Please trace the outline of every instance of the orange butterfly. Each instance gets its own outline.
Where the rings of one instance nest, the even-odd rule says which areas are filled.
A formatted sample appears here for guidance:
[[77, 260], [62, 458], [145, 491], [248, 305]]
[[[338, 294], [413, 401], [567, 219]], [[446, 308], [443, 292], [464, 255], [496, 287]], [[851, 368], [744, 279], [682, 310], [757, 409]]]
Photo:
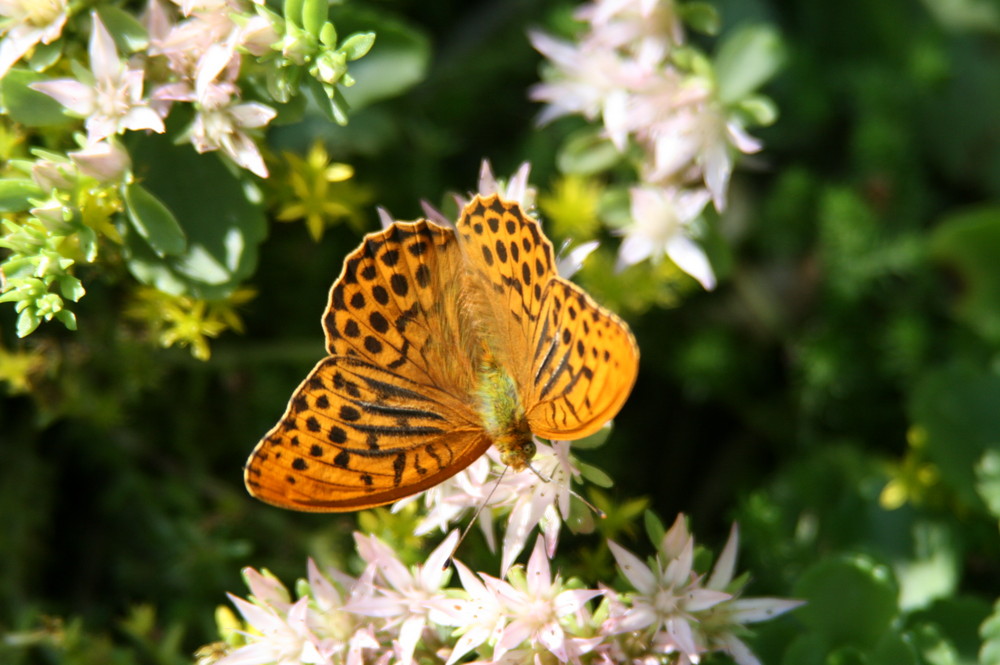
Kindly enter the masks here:
[[503, 462], [516, 471], [526, 467], [536, 451], [532, 436], [569, 441], [590, 435], [619, 412], [636, 379], [639, 351], [629, 328], [618, 316], [596, 304], [581, 288], [557, 275], [551, 245], [535, 220], [525, 215], [518, 204], [495, 196], [476, 196], [463, 210], [455, 231], [424, 221], [392, 224], [387, 230], [367, 235], [361, 246], [346, 258], [342, 273], [333, 285], [322, 321], [328, 352], [294, 393], [281, 420], [257, 445], [245, 466], [245, 483], [251, 495], [277, 506], [305, 511], [351, 511], [390, 503], [438, 484], [468, 466], [495, 444]]

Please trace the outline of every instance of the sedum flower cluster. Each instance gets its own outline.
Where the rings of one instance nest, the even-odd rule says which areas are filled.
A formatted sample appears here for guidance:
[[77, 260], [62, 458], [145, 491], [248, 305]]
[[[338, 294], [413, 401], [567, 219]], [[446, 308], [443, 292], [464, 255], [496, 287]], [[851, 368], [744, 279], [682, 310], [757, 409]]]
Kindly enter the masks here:
[[[512, 474], [492, 450], [454, 477], [420, 495], [396, 503], [394, 512], [416, 503], [426, 509], [414, 531], [418, 537], [436, 532], [448, 533], [422, 563], [408, 567], [394, 549], [373, 535], [355, 533], [356, 577], [335, 568], [322, 569], [310, 559], [307, 578], [297, 584], [297, 600], [267, 571], [243, 570], [250, 594], [246, 599], [229, 595], [242, 620], [223, 607], [217, 616], [224, 641], [201, 648], [198, 665], [390, 665], [476, 663], [505, 664], [574, 663], [693, 664], [710, 652], [726, 652], [741, 665], [755, 665], [759, 662], [741, 638], [747, 635], [746, 624], [773, 618], [802, 604], [798, 601], [773, 598], [742, 598], [747, 576], [735, 577], [738, 533], [735, 527], [710, 572], [697, 570], [695, 562], [707, 559], [697, 548], [682, 514], [666, 531], [655, 516], [647, 513], [647, 527], [656, 552], [645, 561], [615, 542], [607, 543], [620, 574], [616, 580], [584, 580], [560, 576], [556, 557], [559, 533], [564, 523], [587, 530], [579, 515], [589, 508], [571, 486], [585, 479], [606, 483], [608, 477], [572, 456], [568, 442], [535, 442], [539, 449], [530, 469]], [[461, 561], [460, 536], [451, 527], [471, 515], [478, 520], [491, 550], [495, 548], [494, 525], [504, 518], [499, 575], [474, 570]], [[540, 528], [525, 565], [518, 563], [536, 526]], [[586, 447], [599, 445], [606, 432], [578, 442]]]
[[298, 665], [452, 663], [465, 662], [506, 664], [571, 663], [697, 663], [708, 652], [728, 652], [739, 665], [754, 665], [759, 662], [741, 638], [746, 624], [773, 618], [801, 604], [797, 601], [769, 598], [740, 598], [743, 580], [733, 580], [738, 540], [736, 527], [708, 576], [694, 570], [695, 546], [682, 515], [671, 526], [656, 543], [656, 554], [645, 561], [614, 542], [608, 543], [625, 584], [621, 590], [599, 583], [589, 586], [580, 579], [564, 579], [554, 567], [544, 537], [538, 537], [525, 566], [513, 565], [501, 577], [474, 571], [453, 557], [459, 535], [452, 531], [421, 564], [407, 567], [392, 548], [371, 535], [355, 534], [356, 552], [365, 566], [357, 578], [334, 568], [322, 570], [310, 559], [307, 580], [299, 581], [296, 600], [276, 578], [249, 568], [243, 574], [251, 593], [247, 599], [229, 595], [243, 621], [224, 610], [219, 615], [226, 641], [204, 647], [197, 653], [199, 665]]
[[[82, 5], [64, 0], [0, 0], [0, 69], [4, 107], [0, 125], [9, 154], [1, 154], [0, 215], [0, 302], [13, 302], [18, 314], [17, 333], [21, 338], [52, 318], [75, 330], [77, 319], [66, 303], [78, 301], [87, 291], [76, 273], [79, 266], [96, 263], [103, 253], [112, 265], [122, 260], [139, 282], [156, 287], [138, 294], [136, 300], [154, 304], [142, 310], [161, 345], [188, 345], [201, 357], [208, 357], [204, 339], [240, 323], [231, 308], [247, 298], [238, 283], [248, 272], [240, 252], [264, 234], [242, 215], [238, 226], [216, 230], [227, 255], [207, 256], [203, 229], [201, 246], [194, 244], [178, 215], [146, 185], [148, 174], [133, 175], [134, 140], [125, 133], [166, 134], [177, 144], [190, 144], [197, 153], [215, 152], [247, 172], [263, 178], [269, 174], [259, 145], [262, 131], [278, 114], [277, 108], [306, 93], [333, 120], [346, 123], [346, 104], [339, 87], [353, 84], [347, 64], [365, 55], [373, 43], [374, 33], [358, 33], [341, 40], [327, 16], [327, 0], [286, 0], [282, 15], [253, 0], [148, 0], [139, 18], [112, 4], [86, 3], [93, 11], [81, 13]], [[184, 301], [184, 326], [157, 317], [172, 302]], [[245, 207], [259, 206], [253, 183], [244, 184]], [[85, 52], [73, 42], [78, 33], [88, 39]], [[17, 146], [43, 144], [49, 147], [24, 150]]]
[[[628, 188], [628, 209], [618, 216], [629, 219], [622, 225], [619, 267], [665, 256], [709, 290], [717, 281], [706, 253], [695, 240], [702, 215], [710, 201], [720, 213], [725, 207], [735, 155], [758, 152], [762, 144], [745, 131], [747, 122], [766, 123], [774, 117], [770, 102], [751, 92], [771, 72], [742, 70], [729, 63], [750, 55], [731, 46], [728, 57], [714, 63], [687, 42], [685, 23], [713, 32], [717, 19], [711, 9], [700, 3], [679, 4], [671, 0], [597, 0], [580, 8], [573, 16], [586, 26], [574, 41], [566, 41], [540, 31], [530, 32], [531, 43], [547, 60], [542, 82], [531, 90], [532, 99], [547, 103], [539, 119], [543, 123], [565, 115], [580, 115], [602, 127], [597, 136], [585, 133], [570, 141], [562, 162], [564, 168], [591, 174], [603, 167], [611, 172], [607, 144], [613, 146], [611, 162], [626, 158], [634, 168], [635, 180]], [[758, 34], [741, 41], [743, 50], [774, 50], [771, 37]], [[760, 57], [766, 68], [774, 66], [772, 57]]]

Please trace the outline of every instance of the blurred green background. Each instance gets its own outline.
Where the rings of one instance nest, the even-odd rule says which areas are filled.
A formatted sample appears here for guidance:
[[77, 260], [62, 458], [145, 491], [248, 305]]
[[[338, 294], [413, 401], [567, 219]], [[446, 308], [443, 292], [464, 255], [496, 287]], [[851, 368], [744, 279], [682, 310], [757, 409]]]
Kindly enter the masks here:
[[[717, 2], [724, 34], [744, 24], [770, 24], [784, 41], [784, 65], [765, 89], [781, 111], [776, 124], [756, 131], [766, 149], [742, 161], [709, 250], [721, 275], [718, 290], [706, 293], [687, 280], [665, 288], [649, 270], [618, 278], [586, 268], [578, 280], [631, 322], [643, 354], [639, 380], [606, 446], [580, 455], [616, 479], [603, 498], [613, 507], [642, 496], [667, 521], [685, 511], [700, 542], [718, 550], [733, 519], [742, 525], [741, 569], [751, 571], [750, 594], [808, 598], [809, 607], [762, 629], [754, 647], [765, 663], [1000, 663], [1000, 617], [989, 618], [1000, 587], [1000, 4], [986, 0], [732, 1]], [[213, 340], [211, 360], [200, 362], [183, 349], [156, 350], [122, 314], [126, 296], [112, 269], [78, 273], [89, 293], [76, 307], [78, 333], [51, 324], [23, 342], [16, 339], [13, 308], [0, 306], [0, 353], [29, 350], [47, 359], [26, 387], [1, 382], [0, 423], [0, 662], [180, 663], [216, 636], [212, 610], [228, 591], [242, 593], [241, 566], [267, 567], [288, 583], [303, 574], [307, 554], [328, 561], [344, 558], [357, 517], [294, 514], [257, 503], [243, 489], [241, 465], [260, 436], [280, 417], [290, 393], [324, 351], [319, 321], [328, 288], [363, 232], [349, 223], [332, 227], [315, 243], [301, 224], [270, 224], [251, 278], [257, 297], [240, 308], [246, 331]], [[269, 132], [272, 166], [323, 139], [333, 160], [352, 164], [364, 230], [377, 229], [376, 204], [403, 220], [421, 216], [420, 199], [443, 205], [448, 191], [473, 190], [482, 158], [502, 175], [531, 160], [533, 184], [547, 192], [558, 177], [556, 149], [582, 121], [569, 118], [539, 130], [526, 88], [538, 81], [539, 59], [524, 30], [561, 24], [573, 5], [529, 0], [483, 2], [358, 2], [343, 24], [373, 22], [386, 58], [359, 61], [355, 77], [376, 80], [404, 62], [417, 83], [402, 95], [360, 103], [345, 129], [316, 116]], [[646, 553], [641, 528], [615, 537]], [[475, 541], [468, 556], [488, 561]], [[588, 567], [577, 560], [564, 566], [582, 574]]]

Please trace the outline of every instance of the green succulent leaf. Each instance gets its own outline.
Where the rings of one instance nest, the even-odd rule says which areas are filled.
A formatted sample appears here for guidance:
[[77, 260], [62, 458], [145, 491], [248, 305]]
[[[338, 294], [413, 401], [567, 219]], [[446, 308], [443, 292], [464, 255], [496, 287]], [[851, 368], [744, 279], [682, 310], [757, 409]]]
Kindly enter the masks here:
[[147, 48], [149, 44], [149, 34], [140, 21], [133, 15], [113, 5], [100, 5], [96, 10], [101, 20], [114, 40], [117, 47], [122, 53], [129, 54], [137, 52]]
[[29, 70], [16, 68], [7, 72], [0, 82], [0, 91], [3, 106], [11, 119], [28, 127], [64, 126], [78, 122], [75, 118], [65, 115], [63, 106], [50, 96], [30, 88], [30, 84], [42, 81], [49, 80], [49, 78]]
[[174, 215], [160, 200], [141, 185], [134, 183], [125, 187], [124, 198], [129, 220], [142, 238], [146, 240], [152, 250], [159, 256], [177, 256], [185, 251], [187, 243], [186, 235]]
[[[182, 294], [204, 299], [226, 298], [252, 273], [256, 265], [259, 245], [266, 233], [266, 223], [259, 203], [252, 202], [248, 196], [252, 183], [235, 175], [215, 154], [198, 155], [189, 145], [175, 145], [167, 136], [152, 135], [139, 137], [130, 151], [137, 166], [136, 175], [145, 190], [171, 213], [187, 243], [180, 252], [158, 254], [139, 232], [126, 234], [127, 267], [141, 282], [176, 295]], [[178, 236], [175, 229], [170, 234], [176, 250]]]
[[431, 49], [428, 37], [416, 28], [380, 12], [363, 9], [350, 5], [337, 5], [331, 8], [331, 15], [341, 33], [350, 35], [341, 46], [351, 61], [350, 74], [357, 84], [344, 89], [343, 94], [351, 108], [359, 109], [378, 101], [399, 95], [425, 78], [430, 61]]
[[867, 557], [859, 555], [846, 555], [822, 560], [812, 565], [800, 576], [793, 595], [807, 601], [806, 605], [798, 610], [798, 616], [811, 629], [824, 636], [829, 644], [865, 648], [872, 647], [889, 628], [898, 613], [897, 601], [898, 589], [890, 570]]
[[9, 179], [0, 179], [0, 212], [10, 213], [27, 211], [33, 207], [31, 199], [41, 198], [45, 194], [35, 182], [29, 179], [22, 179], [13, 178]]

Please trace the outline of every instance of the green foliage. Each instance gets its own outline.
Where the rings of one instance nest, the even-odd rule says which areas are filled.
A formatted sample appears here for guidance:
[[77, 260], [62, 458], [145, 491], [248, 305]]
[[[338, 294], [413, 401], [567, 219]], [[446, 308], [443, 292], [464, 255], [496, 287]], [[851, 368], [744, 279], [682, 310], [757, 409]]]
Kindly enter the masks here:
[[[166, 137], [148, 136], [137, 140], [131, 148], [141, 186], [126, 189], [126, 203], [135, 233], [125, 232], [126, 266], [140, 282], [174, 295], [189, 295], [203, 299], [216, 299], [228, 297], [255, 271], [259, 246], [266, 234], [266, 224], [254, 185], [236, 176], [214, 155], [200, 156], [184, 146], [176, 146]], [[178, 173], [187, 174], [186, 178], [177, 178]]]
[[[255, 442], [280, 417], [289, 394], [323, 352], [319, 316], [342, 259], [377, 222], [374, 204], [405, 220], [421, 215], [419, 200], [446, 201], [448, 190], [471, 191], [483, 156], [502, 174], [530, 158], [543, 222], [557, 240], [602, 242], [575, 277], [599, 301], [627, 315], [643, 354], [639, 383], [603, 446], [579, 445], [590, 500], [607, 518], [573, 504], [576, 535], [563, 537], [557, 563], [569, 575], [614, 579], [614, 563], [602, 541], [659, 542], [674, 514], [687, 512], [699, 541], [719, 548], [732, 519], [739, 524], [750, 595], [804, 598], [809, 604], [779, 621], [757, 625], [749, 642], [764, 663], [790, 665], [1000, 663], [1000, 168], [997, 12], [985, 2], [682, 2], [682, 15], [707, 57], [689, 63], [712, 73], [724, 101], [760, 125], [764, 148], [735, 173], [726, 210], [703, 217], [701, 240], [721, 280], [710, 294], [667, 259], [617, 269], [616, 248], [629, 222], [628, 189], [638, 156], [618, 150], [597, 125], [575, 116], [538, 129], [527, 89], [538, 81], [539, 59], [524, 34], [531, 25], [571, 38], [579, 26], [566, 3], [345, 3], [289, 0], [253, 10], [281, 22], [280, 48], [246, 57], [244, 99], [274, 104], [281, 124], [257, 135], [272, 177], [258, 181], [226, 160], [174, 142], [191, 126], [191, 109], [168, 120], [168, 134], [124, 133], [129, 168], [111, 183], [81, 173], [69, 156], [84, 125], [30, 84], [71, 74], [67, 58], [85, 61], [88, 12], [75, 9], [62, 39], [36, 48], [0, 81], [3, 112], [0, 173], [0, 515], [0, 661], [7, 663], [182, 663], [219, 636], [212, 609], [240, 587], [239, 568], [264, 565], [285, 581], [300, 575], [306, 555], [350, 569], [351, 530], [374, 530], [415, 563], [437, 539], [414, 536], [415, 508], [332, 517], [286, 513], [252, 501], [243, 490], [240, 467]], [[140, 51], [149, 37], [130, 3], [92, 3], [123, 53]], [[495, 560], [474, 528], [461, 557], [490, 567]]]

